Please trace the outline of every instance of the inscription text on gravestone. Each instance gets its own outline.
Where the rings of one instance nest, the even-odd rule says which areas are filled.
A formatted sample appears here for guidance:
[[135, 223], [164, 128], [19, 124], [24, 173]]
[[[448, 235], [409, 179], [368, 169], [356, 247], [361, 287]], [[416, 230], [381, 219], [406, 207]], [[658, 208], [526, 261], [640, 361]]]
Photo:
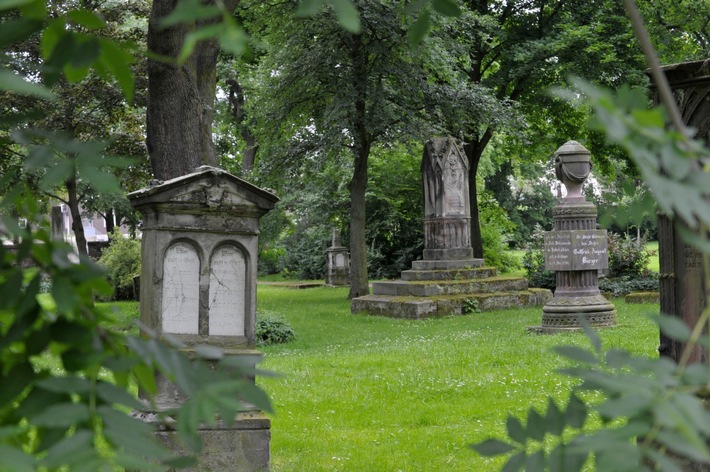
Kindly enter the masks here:
[[190, 244], [183, 242], [176, 242], [166, 252], [163, 267], [162, 314], [162, 329], [163, 333], [182, 334], [198, 334], [199, 300], [199, 278], [200, 260], [195, 250]]
[[544, 242], [545, 269], [558, 271], [573, 270], [595, 270], [608, 268], [607, 230], [556, 230], [546, 232]]
[[225, 336], [244, 336], [246, 270], [245, 260], [241, 251], [234, 246], [221, 246], [213, 254], [210, 265], [209, 314], [209, 334]]

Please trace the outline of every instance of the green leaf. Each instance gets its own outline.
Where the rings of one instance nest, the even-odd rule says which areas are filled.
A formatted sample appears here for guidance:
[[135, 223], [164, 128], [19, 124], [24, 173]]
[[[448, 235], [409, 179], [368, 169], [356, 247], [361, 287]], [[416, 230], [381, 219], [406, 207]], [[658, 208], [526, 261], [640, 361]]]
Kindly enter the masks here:
[[34, 19], [22, 18], [17, 19], [13, 19], [0, 23], [0, 47], [4, 48], [16, 42], [23, 40], [32, 34], [40, 30], [43, 25], [42, 21]]
[[154, 370], [142, 363], [140, 363], [133, 367], [132, 371], [141, 389], [153, 395], [157, 392], [157, 387], [155, 375]]
[[85, 69], [92, 65], [98, 59], [101, 49], [100, 42], [95, 38], [90, 38], [81, 42], [80, 42], [74, 50], [72, 59], [69, 63], [70, 66], [75, 69]]
[[0, 0], [0, 11], [5, 10], [9, 10], [15, 8], [21, 7], [29, 4], [33, 2], [33, 0]]
[[545, 416], [545, 420], [547, 427], [548, 432], [554, 435], [560, 436], [565, 426], [565, 419], [562, 413], [554, 401], [551, 397], [549, 397], [547, 411]]
[[30, 418], [30, 422], [35, 426], [53, 428], [68, 428], [74, 425], [88, 420], [90, 416], [88, 406], [84, 404], [74, 403], [61, 403], [52, 405], [37, 415]]
[[360, 33], [361, 29], [359, 13], [355, 7], [351, 0], [328, 0], [333, 5], [336, 15], [338, 21], [343, 28], [348, 31], [355, 34]]
[[482, 456], [490, 457], [492, 456], [503, 455], [515, 450], [514, 446], [508, 443], [499, 440], [494, 438], [484, 440], [484, 441], [480, 443], [472, 445], [471, 447]]
[[[651, 447], [644, 449], [644, 453], [648, 455], [654, 462], [659, 468], [653, 470], [661, 470], [664, 472], [684, 472], [684, 469], [679, 466], [673, 459]], [[676, 457], [677, 460], [681, 458]]]
[[42, 465], [50, 469], [54, 469], [64, 465], [74, 464], [86, 457], [88, 451], [89, 454], [93, 453], [93, 447], [92, 443], [93, 437], [93, 432], [86, 430], [78, 430], [71, 436], [64, 439], [52, 447], [41, 461]]
[[539, 450], [532, 455], [528, 455], [526, 460], [525, 467], [526, 472], [545, 472], [545, 456], [543, 450]]
[[681, 318], [676, 316], [660, 315], [657, 320], [661, 330], [664, 334], [673, 339], [684, 342], [690, 340], [691, 330]]
[[683, 434], [679, 432], [664, 429], [656, 435], [657, 441], [677, 453], [692, 460], [701, 461], [706, 463], [710, 463], [710, 452], [705, 444], [697, 436], [691, 440], [688, 439], [688, 434]]
[[187, 34], [184, 39], [182, 48], [177, 58], [178, 64], [183, 64], [192, 54], [198, 42], [219, 37], [223, 34], [225, 28], [222, 22], [201, 27]]
[[52, 288], [51, 292], [58, 311], [63, 314], [70, 315], [76, 311], [76, 308], [80, 302], [79, 296], [71, 284], [70, 281], [62, 277], [56, 277], [52, 282]]
[[431, 4], [434, 10], [439, 13], [445, 16], [457, 17], [461, 14], [461, 10], [455, 0], [432, 0]]
[[133, 396], [124, 390], [106, 382], [99, 382], [96, 389], [99, 397], [104, 401], [110, 404], [117, 404], [127, 406], [136, 410], [142, 410], [145, 406]]
[[521, 451], [511, 456], [504, 466], [501, 470], [501, 472], [519, 472], [525, 463], [526, 459], [525, 451]]
[[52, 377], [48, 377], [37, 382], [37, 386], [50, 392], [71, 394], [73, 393], [82, 394], [86, 393], [90, 390], [91, 386], [90, 382], [85, 378], [74, 376], [64, 376], [62, 377], [54, 376]]
[[163, 28], [179, 24], [188, 23], [192, 23], [198, 20], [204, 20], [213, 18], [222, 14], [221, 8], [214, 5], [206, 5], [198, 0], [179, 0], [172, 12], [167, 16], [160, 20], [159, 25]]
[[298, 7], [295, 12], [296, 16], [312, 16], [318, 12], [325, 2], [325, 0], [301, 0]]
[[56, 100], [57, 97], [48, 89], [38, 84], [27, 81], [18, 75], [6, 69], [0, 69], [0, 90], [17, 93], [21, 95], [33, 96], [52, 101]]
[[204, 359], [213, 360], [218, 360], [224, 358], [224, 351], [220, 348], [214, 346], [208, 345], [196, 345], [195, 348], [195, 353], [200, 357]]
[[105, 28], [106, 24], [103, 19], [96, 14], [88, 10], [83, 9], [68, 11], [67, 17], [73, 22], [90, 30], [95, 30]]
[[31, 384], [34, 379], [35, 373], [31, 365], [27, 361], [16, 365], [10, 369], [6, 375], [0, 377], [2, 388], [0, 388], [0, 407], [4, 406], [14, 399], [19, 395]]
[[613, 419], [614, 418], [635, 416], [643, 412], [651, 409], [654, 404], [655, 398], [651, 392], [640, 392], [635, 394], [631, 394], [618, 398], [607, 399], [604, 403], [597, 407], [597, 411], [605, 418]]
[[126, 50], [126, 45], [120, 46], [114, 41], [104, 39], [100, 39], [101, 47], [101, 54], [99, 60], [99, 64], [110, 72], [115, 78], [122, 90], [125, 98], [129, 101], [133, 100], [135, 86], [134, 79], [130, 66], [133, 57]]
[[431, 16], [428, 9], [423, 9], [418, 16], [417, 19], [407, 32], [407, 36], [410, 47], [414, 47], [418, 45], [428, 33], [431, 27]]
[[525, 444], [527, 440], [526, 434], [521, 422], [516, 418], [512, 416], [508, 416], [506, 422], [506, 426], [507, 432], [509, 437], [516, 442], [521, 444]]
[[543, 417], [534, 409], [532, 408], [528, 410], [527, 423], [527, 432], [529, 437], [535, 440], [539, 441], [543, 440], [546, 433], [546, 429]]
[[585, 423], [588, 411], [585, 403], [573, 392], [570, 396], [566, 409], [564, 413], [565, 423], [573, 428], [580, 429]]
[[635, 472], [640, 470], [641, 466], [641, 455], [640, 450], [635, 444], [627, 443], [618, 443], [605, 448], [598, 451], [596, 455], [596, 463], [598, 471], [613, 470], [619, 472]]
[[4, 470], [16, 472], [33, 472], [37, 469], [36, 465], [36, 461], [33, 456], [27, 454], [20, 448], [14, 448], [6, 444], [0, 443], [0, 455], [2, 464], [0, 466], [0, 470]]
[[556, 346], [552, 349], [559, 354], [569, 359], [580, 362], [593, 365], [598, 365], [599, 361], [595, 354], [585, 349], [580, 348], [576, 346]]
[[23, 282], [23, 275], [21, 271], [17, 270], [12, 272], [10, 276], [2, 283], [2, 287], [0, 299], [0, 309], [6, 309], [14, 306], [20, 299], [22, 295], [22, 291], [21, 289]]

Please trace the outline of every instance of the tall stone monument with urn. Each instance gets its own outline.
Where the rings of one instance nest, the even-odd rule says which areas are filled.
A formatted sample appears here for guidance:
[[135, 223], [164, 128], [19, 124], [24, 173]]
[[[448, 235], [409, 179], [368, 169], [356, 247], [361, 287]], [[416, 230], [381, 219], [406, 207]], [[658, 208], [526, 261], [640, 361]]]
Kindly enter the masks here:
[[592, 327], [607, 327], [616, 325], [616, 311], [614, 305], [601, 295], [598, 286], [598, 270], [608, 268], [608, 251], [606, 230], [597, 230], [597, 209], [593, 203], [586, 201], [582, 193], [582, 187], [592, 168], [590, 152], [577, 141], [568, 141], [555, 152], [555, 170], [557, 178], [565, 185], [567, 193], [553, 209], [554, 229], [545, 234], [544, 251], [546, 269], [556, 271], [556, 288], [553, 298], [543, 306], [542, 327], [532, 329], [547, 333], [561, 332], [581, 328], [580, 317]]
[[[278, 199], [274, 194], [253, 185], [218, 168], [202, 166], [193, 173], [147, 187], [127, 195], [133, 207], [142, 213], [142, 258], [140, 311], [142, 324], [161, 335], [168, 335], [181, 341], [189, 353], [199, 344], [220, 347], [228, 356], [246, 356], [255, 360], [258, 354], [255, 350], [257, 256], [260, 217], [273, 208]], [[200, 432], [204, 447], [195, 470], [227, 470], [256, 471], [269, 470], [270, 422], [261, 412], [246, 408], [229, 428], [221, 421], [215, 426], [205, 426]], [[163, 411], [180, 406], [185, 399], [169, 380], [156, 374], [158, 386], [155, 402], [158, 409]], [[170, 446], [179, 450], [174, 433], [166, 429], [158, 435]]]

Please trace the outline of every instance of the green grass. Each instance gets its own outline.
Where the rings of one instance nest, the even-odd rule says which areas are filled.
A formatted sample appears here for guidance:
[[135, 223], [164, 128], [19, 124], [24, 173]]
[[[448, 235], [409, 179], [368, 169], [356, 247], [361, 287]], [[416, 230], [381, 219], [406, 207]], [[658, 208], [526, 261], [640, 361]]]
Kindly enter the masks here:
[[[301, 291], [259, 286], [259, 311], [274, 313], [288, 320], [297, 332], [296, 342], [261, 349], [267, 355], [261, 367], [283, 374], [280, 378], [258, 380], [272, 399], [276, 412], [272, 417], [272, 471], [473, 471], [499, 470], [503, 462], [477, 456], [466, 446], [492, 436], [503, 436], [507, 413], [523, 415], [530, 404], [543, 408], [548, 394], [564, 400], [574, 381], [554, 372], [564, 363], [550, 348], [556, 344], [588, 345], [582, 333], [548, 336], [526, 334], [526, 327], [541, 323], [541, 308], [512, 310], [420, 321], [401, 320], [350, 314], [346, 289], [319, 288]], [[616, 300], [621, 326], [601, 332], [606, 347], [626, 348], [636, 353], [655, 355], [658, 335], [656, 326], [643, 315], [658, 309], [651, 305], [628, 305]]]
[[[266, 357], [260, 367], [279, 373], [279, 377], [257, 379], [273, 401], [271, 452], [272, 471], [499, 471], [504, 461], [480, 457], [467, 446], [493, 436], [504, 437], [506, 415], [524, 416], [530, 405], [543, 410], [549, 394], [559, 401], [565, 400], [574, 380], [555, 373], [566, 362], [550, 350], [557, 344], [589, 345], [581, 332], [551, 336], [527, 334], [526, 327], [541, 324], [541, 308], [509, 310], [417, 321], [350, 314], [346, 288], [317, 288], [302, 290], [262, 285], [258, 286], [258, 311], [285, 318], [297, 332], [296, 342], [261, 348]], [[615, 299], [620, 326], [599, 332], [606, 347], [625, 348], [635, 353], [656, 356], [658, 329], [644, 314], [657, 312], [657, 305], [629, 305]], [[137, 315], [138, 303], [98, 304], [114, 315], [118, 329], [129, 329]]]

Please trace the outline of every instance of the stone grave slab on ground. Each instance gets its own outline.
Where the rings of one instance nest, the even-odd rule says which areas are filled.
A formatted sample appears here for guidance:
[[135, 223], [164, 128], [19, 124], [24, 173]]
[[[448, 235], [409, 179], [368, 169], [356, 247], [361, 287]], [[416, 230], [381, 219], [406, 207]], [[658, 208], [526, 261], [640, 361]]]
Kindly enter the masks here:
[[424, 189], [424, 223], [425, 245], [422, 260], [412, 262], [412, 269], [403, 271], [399, 281], [374, 282], [372, 286], [373, 294], [352, 299], [350, 310], [354, 313], [364, 312], [375, 315], [416, 319], [506, 308], [543, 305], [552, 295], [548, 289], [529, 289], [525, 278], [498, 277], [495, 268], [483, 267], [483, 260], [474, 258], [470, 240], [470, 208], [468, 198], [468, 162], [460, 144], [454, 138], [437, 138], [426, 143], [422, 164], [422, 173]]
[[[127, 195], [133, 206], [142, 213], [142, 259], [140, 311], [142, 324], [161, 335], [168, 334], [182, 342], [188, 352], [198, 345], [211, 345], [221, 348], [228, 356], [242, 356], [255, 362], [259, 356], [255, 348], [257, 266], [259, 218], [273, 208], [278, 199], [275, 195], [217, 168], [202, 166], [191, 174], [153, 185]], [[220, 421], [215, 427], [205, 427], [199, 432], [206, 446], [193, 470], [215, 470], [263, 471], [269, 469], [270, 420], [258, 411], [252, 411], [247, 407], [238, 416], [233, 426], [227, 427]], [[155, 406], [162, 411], [180, 406], [185, 400], [170, 381], [156, 373], [158, 389]], [[165, 427], [159, 434], [164, 443], [182, 452], [174, 437], [176, 433]]]

